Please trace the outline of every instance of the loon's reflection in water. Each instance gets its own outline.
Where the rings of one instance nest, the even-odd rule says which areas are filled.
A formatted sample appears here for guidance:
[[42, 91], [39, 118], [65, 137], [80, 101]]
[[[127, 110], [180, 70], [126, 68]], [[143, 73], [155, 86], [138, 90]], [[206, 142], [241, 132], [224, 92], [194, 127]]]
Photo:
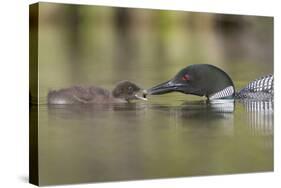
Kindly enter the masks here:
[[[175, 125], [192, 126], [194, 125], [193, 122], [196, 121], [195, 127], [199, 125], [202, 126], [211, 126], [213, 122], [217, 125], [223, 126], [225, 133], [232, 134], [234, 133], [235, 117], [235, 107], [237, 104], [243, 107], [242, 112], [246, 118], [245, 125], [249, 130], [252, 135], [262, 136], [271, 135], [273, 134], [273, 127], [274, 109], [273, 100], [261, 101], [263, 100], [243, 100], [239, 101], [229, 100], [225, 101], [221, 100], [216, 102], [198, 101], [192, 101], [181, 103], [183, 104], [179, 106], [175, 106], [155, 105], [152, 108], [155, 110], [166, 111], [171, 118], [171, 121], [174, 121]], [[183, 120], [193, 121], [189, 124], [187, 123], [185, 124], [181, 122]], [[236, 114], [237, 115], [240, 117], [240, 114]]]
[[234, 104], [233, 100], [228, 101], [212, 103], [203, 100], [201, 101], [192, 101], [184, 102], [180, 105], [176, 106], [162, 105], [154, 105], [149, 108], [158, 111], [158, 113], [162, 113], [166, 116], [169, 116], [170, 120], [169, 124], [171, 124], [176, 127], [181, 126], [195, 133], [196, 134], [200, 134], [200, 131], [208, 132], [216, 134], [218, 134], [218, 130], [220, 135], [232, 135], [234, 131], [233, 132], [234, 122], [234, 113], [233, 115], [235, 103]]
[[[89, 122], [94, 126], [98, 125], [101, 126], [106, 125], [108, 120], [113, 121], [113, 124], [127, 124], [131, 126], [139, 126], [140, 130], [142, 125], [152, 125], [155, 114], [159, 117], [168, 118], [168, 121], [156, 126], [161, 129], [169, 125], [170, 127], [186, 129], [194, 135], [227, 136], [237, 136], [237, 132], [244, 131], [244, 135], [247, 135], [255, 137], [264, 137], [263, 142], [261, 145], [263, 147], [272, 148], [273, 144], [272, 136], [273, 134], [273, 126], [274, 110], [273, 101], [256, 101], [252, 100], [234, 101], [233, 100], [225, 101], [208, 102], [203, 100], [201, 101], [194, 101], [184, 102], [180, 105], [173, 106], [169, 105], [141, 103], [133, 103], [113, 105], [109, 104], [103, 105], [48, 105], [48, 112], [50, 117], [61, 118], [71, 120], [78, 120], [84, 123]], [[107, 119], [106, 123], [103, 122]]]
[[273, 133], [273, 129], [274, 109], [274, 105], [273, 100], [266, 101], [262, 101], [244, 100], [246, 101], [241, 101], [247, 113], [247, 120], [251, 130], [252, 130], [253, 135], [272, 135]]
[[257, 137], [262, 136], [268, 138], [266, 139], [265, 139], [263, 143], [264, 147], [273, 148], [273, 138], [272, 138], [274, 127], [273, 129], [274, 115], [274, 104], [273, 100], [264, 101], [244, 100], [246, 101], [241, 101], [247, 113], [247, 124], [249, 127], [252, 136], [256, 136]]
[[273, 170], [273, 142], [272, 138], [273, 128], [273, 104], [265, 101], [218, 101], [214, 102], [200, 101], [192, 101], [184, 102], [180, 100], [168, 104], [166, 99], [159, 102], [151, 100], [149, 103], [143, 102], [119, 104], [89, 105], [39, 105], [39, 153], [41, 172], [43, 176], [56, 182], [61, 182], [62, 177], [72, 179], [76, 182], [83, 180], [95, 181], [114, 180], [121, 180], [125, 177], [131, 179], [149, 177], [160, 177], [220, 174], [227, 173], [269, 171]]
[[[109, 113], [120, 112], [118, 116], [124, 115], [124, 119], [128, 118], [128, 116], [138, 116], [139, 118], [144, 117], [146, 113], [151, 113], [152, 110], [170, 117], [170, 121], [176, 126], [178, 125], [187, 126], [198, 126], [198, 122], [202, 126], [211, 126], [213, 123], [225, 126], [226, 132], [233, 131], [235, 111], [235, 107], [237, 103], [242, 104], [247, 125], [253, 135], [273, 135], [274, 104], [272, 100], [268, 101], [242, 100], [240, 101], [224, 100], [213, 102], [208, 102], [203, 100], [201, 101], [192, 101], [184, 102], [180, 105], [176, 106], [156, 104], [138, 103], [130, 103], [114, 105], [110, 104], [90, 105], [49, 105], [48, 108], [49, 115], [64, 118], [89, 118], [93, 119], [102, 117]], [[194, 121], [188, 124], [181, 121]], [[196, 124], [192, 123], [196, 120]]]

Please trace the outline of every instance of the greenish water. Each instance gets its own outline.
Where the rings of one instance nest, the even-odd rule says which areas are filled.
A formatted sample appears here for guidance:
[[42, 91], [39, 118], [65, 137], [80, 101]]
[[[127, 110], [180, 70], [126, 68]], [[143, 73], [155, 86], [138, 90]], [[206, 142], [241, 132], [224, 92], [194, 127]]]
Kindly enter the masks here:
[[46, 97], [49, 90], [63, 88], [75, 85], [95, 85], [110, 89], [120, 80], [129, 80], [136, 83], [143, 88], [148, 88], [172, 78], [179, 70], [191, 64], [202, 63], [212, 64], [221, 68], [229, 74], [238, 90], [245, 86], [248, 82], [260, 76], [273, 73], [273, 19], [268, 17], [238, 16], [239, 17], [197, 13], [132, 9], [125, 11], [112, 8], [41, 3], [39, 9], [39, 40], [38, 45], [39, 87], [38, 91], [32, 87], [37, 81], [31, 82], [31, 96], [35, 96], [39, 92], [38, 122], [39, 140], [39, 177], [41, 185], [156, 178], [222, 174], [273, 171], [273, 102], [240, 102], [220, 104], [206, 104], [201, 97], [172, 93], [166, 95], [150, 97], [148, 101], [140, 101], [130, 104], [94, 105], [46, 105]]
[[[212, 104], [207, 104], [203, 101], [188, 102], [178, 101], [179, 105], [172, 105], [168, 103], [142, 103], [111, 105], [56, 105], [50, 106], [40, 105], [39, 110], [39, 164], [40, 184], [58, 184], [103, 181], [124, 180], [171, 177], [239, 173], [267, 171], [273, 171], [273, 102], [251, 102], [247, 104], [240, 103]], [[169, 97], [162, 97], [162, 100], [169, 99]]]

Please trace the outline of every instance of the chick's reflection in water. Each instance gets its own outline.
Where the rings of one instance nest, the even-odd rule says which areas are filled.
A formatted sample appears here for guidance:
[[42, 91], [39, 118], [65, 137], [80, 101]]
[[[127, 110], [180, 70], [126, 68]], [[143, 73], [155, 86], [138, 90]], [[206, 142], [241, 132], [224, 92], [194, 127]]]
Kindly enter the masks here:
[[[109, 103], [105, 104], [87, 104], [65, 105], [48, 105], [48, 113], [50, 116], [62, 118], [73, 119], [99, 119], [108, 117], [111, 114], [118, 114], [120, 117], [121, 115], [130, 113], [130, 115], [141, 115], [144, 113], [145, 105], [144, 103]], [[123, 113], [119, 113], [117, 112], [125, 112]]]

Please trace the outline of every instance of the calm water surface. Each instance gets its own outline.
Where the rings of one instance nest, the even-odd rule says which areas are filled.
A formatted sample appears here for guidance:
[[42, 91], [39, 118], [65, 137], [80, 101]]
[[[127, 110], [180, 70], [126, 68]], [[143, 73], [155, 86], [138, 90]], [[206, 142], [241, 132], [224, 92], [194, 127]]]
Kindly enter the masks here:
[[273, 170], [273, 103], [266, 101], [256, 102], [251, 100], [246, 103], [236, 102], [230, 102], [214, 104], [209, 104], [203, 101], [198, 101], [185, 102], [181, 100], [171, 103], [159, 103], [159, 101], [168, 101], [176, 95], [172, 94], [161, 97], [157, 100], [151, 99], [152, 102], [141, 102], [129, 104], [107, 105], [39, 105], [39, 160], [41, 184], [56, 184], [98, 181], [120, 180], [188, 176], [247, 172], [268, 171]]

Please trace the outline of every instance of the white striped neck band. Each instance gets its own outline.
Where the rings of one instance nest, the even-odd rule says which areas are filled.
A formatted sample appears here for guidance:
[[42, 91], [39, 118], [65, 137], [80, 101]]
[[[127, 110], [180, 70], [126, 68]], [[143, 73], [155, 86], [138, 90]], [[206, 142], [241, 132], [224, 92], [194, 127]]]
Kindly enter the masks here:
[[216, 99], [220, 99], [228, 97], [232, 97], [234, 94], [234, 88], [233, 86], [229, 86], [225, 88], [211, 95], [210, 95], [209, 99], [212, 100]]

